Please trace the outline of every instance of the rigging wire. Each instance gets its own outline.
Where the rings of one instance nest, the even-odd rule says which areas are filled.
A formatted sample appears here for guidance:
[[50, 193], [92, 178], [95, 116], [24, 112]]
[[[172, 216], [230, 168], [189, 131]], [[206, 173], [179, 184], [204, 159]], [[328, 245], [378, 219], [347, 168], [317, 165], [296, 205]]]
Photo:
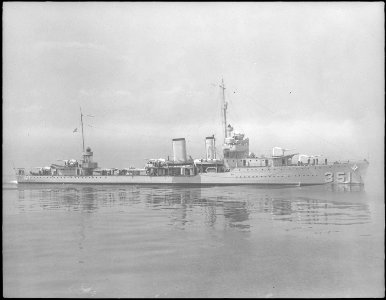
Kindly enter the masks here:
[[[242, 104], [245, 106], [251, 107], [249, 105], [253, 102], [253, 104], [258, 106], [269, 112], [270, 114], [275, 115], [276, 113], [264, 105], [263, 105], [257, 101], [254, 101], [254, 98], [246, 94], [242, 94], [241, 96], [242, 98], [247, 100], [247, 101], [247, 104]], [[334, 146], [335, 150], [337, 148], [345, 151], [350, 153], [350, 155], [356, 156], [358, 155], [349, 150], [345, 147], [343, 149], [342, 145], [339, 145], [328, 140], [320, 136], [318, 138], [323, 141], [327, 144]], [[314, 135], [316, 133], [306, 128], [302, 128], [302, 129], [310, 134]], [[246, 110], [249, 115], [251, 114], [251, 110]], [[239, 117], [237, 113], [234, 113], [235, 116]], [[230, 103], [234, 104], [231, 98]], [[251, 101], [248, 101], [249, 100], [253, 100]]]
[[[243, 111], [243, 118], [237, 109], [241, 105], [245, 107], [257, 106], [272, 115], [277, 115], [277, 110], [276, 112], [266, 106], [255, 100], [256, 98], [249, 95], [235, 90], [227, 87], [225, 93], [225, 100], [232, 108], [228, 114], [230, 115], [229, 120], [235, 121], [236, 120], [241, 120], [245, 119], [245, 114], [246, 114], [253, 118], [252, 114], [254, 110], [248, 109]], [[218, 90], [217, 97], [218, 101], [216, 101], [217, 113], [214, 122], [222, 125], [213, 130], [219, 136], [218, 134], [223, 125], [223, 115], [221, 109], [222, 105], [221, 96], [221, 92], [217, 85], [212, 84], [214, 92], [214, 89]], [[202, 126], [198, 123], [193, 123], [189, 125], [184, 124], [185, 133], [184, 134], [185, 138], [188, 143], [196, 143], [200, 140], [193, 133], [197, 133], [197, 127], [202, 128]], [[127, 130], [111, 129], [104, 128], [97, 126], [86, 124], [89, 127], [111, 132], [128, 134]], [[318, 138], [327, 144], [346, 151], [354, 155], [351, 151], [348, 151], [341, 146], [334, 143], [320, 136]], [[154, 139], [165, 140], [158, 134], [147, 134], [141, 133], [141, 136]], [[313, 135], [316, 133], [306, 128], [301, 129]], [[242, 132], [246, 132], [240, 125], [236, 125]], [[216, 151], [217, 153], [217, 148], [222, 148], [217, 146]], [[235, 105], [236, 100], [238, 103]], [[208, 133], [210, 136], [212, 133]]]

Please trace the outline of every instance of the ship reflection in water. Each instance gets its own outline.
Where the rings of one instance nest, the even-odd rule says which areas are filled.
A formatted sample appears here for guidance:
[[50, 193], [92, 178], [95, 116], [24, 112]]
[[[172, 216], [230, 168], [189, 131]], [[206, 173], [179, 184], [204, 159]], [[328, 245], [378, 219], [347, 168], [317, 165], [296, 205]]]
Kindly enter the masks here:
[[70, 298], [77, 297], [213, 297], [343, 297], [371, 295], [383, 286], [383, 199], [375, 198], [360, 186], [260, 187], [246, 186], [178, 187], [167, 186], [49, 185], [18, 185], [3, 191], [4, 228], [4, 242], [3, 246], [5, 287], [8, 294], [17, 297], [21, 296]]
[[[169, 225], [182, 229], [186, 226], [195, 225], [214, 227], [218, 223], [223, 223], [224, 228], [235, 228], [246, 231], [250, 230], [251, 224], [251, 215], [256, 219], [269, 219], [275, 221], [294, 222], [300, 224], [327, 224], [342, 225], [359, 224], [369, 222], [370, 216], [369, 203], [363, 199], [364, 187], [360, 185], [332, 185], [304, 188], [295, 187], [269, 188], [243, 187], [194, 187], [136, 186], [41, 186], [19, 185], [17, 208], [20, 212], [47, 210], [78, 211], [83, 213], [108, 212], [130, 212], [133, 207], [152, 210], [160, 210], [167, 214]], [[197, 222], [202, 217], [204, 222]]]

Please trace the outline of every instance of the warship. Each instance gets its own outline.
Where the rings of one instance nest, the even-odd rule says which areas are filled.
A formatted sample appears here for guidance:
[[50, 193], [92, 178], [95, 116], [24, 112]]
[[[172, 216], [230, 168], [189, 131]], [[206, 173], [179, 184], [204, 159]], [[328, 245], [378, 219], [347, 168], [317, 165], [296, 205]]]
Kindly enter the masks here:
[[227, 113], [228, 107], [225, 97], [225, 91], [224, 80], [219, 86], [222, 90], [222, 102], [221, 109], [224, 140], [221, 148], [222, 155], [217, 154], [215, 135], [205, 137], [205, 157], [201, 159], [193, 159], [187, 156], [185, 138], [172, 138], [173, 159], [148, 159], [144, 167], [140, 168], [109, 169], [99, 168], [97, 162], [93, 162], [93, 153], [90, 147], [85, 148], [83, 130], [83, 115], [81, 110], [80, 116], [82, 129], [83, 152], [80, 160], [64, 160], [64, 165], [54, 164], [28, 171], [24, 168], [15, 168], [17, 184], [132, 184], [203, 185], [291, 185], [299, 186], [304, 185], [339, 184], [364, 184], [364, 177], [369, 164], [368, 160], [355, 161], [331, 162], [326, 158], [322, 159], [320, 155], [305, 155], [297, 153], [288, 154], [289, 149], [273, 147], [272, 154], [257, 156], [249, 150], [249, 139], [242, 133], [236, 132], [232, 126], [227, 123]]

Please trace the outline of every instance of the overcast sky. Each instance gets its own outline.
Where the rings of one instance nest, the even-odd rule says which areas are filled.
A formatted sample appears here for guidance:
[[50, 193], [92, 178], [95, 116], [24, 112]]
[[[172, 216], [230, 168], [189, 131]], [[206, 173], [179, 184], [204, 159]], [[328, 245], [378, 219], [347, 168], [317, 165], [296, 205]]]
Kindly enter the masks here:
[[332, 159], [370, 158], [383, 164], [384, 146], [384, 10], [382, 2], [282, 3], [126, 3], [10, 2], [3, 5], [3, 172], [12, 173], [12, 162], [18, 167], [47, 166], [59, 159], [81, 158], [81, 135], [72, 131], [80, 126], [80, 105], [84, 113], [96, 116], [85, 120], [85, 146], [91, 146], [96, 161], [103, 167], [143, 167], [144, 159], [172, 156], [172, 138], [186, 137], [188, 154], [195, 158], [205, 156], [205, 137], [215, 133], [219, 145], [222, 138], [219, 83], [224, 78], [229, 109], [229, 120], [236, 130], [244, 132], [250, 139], [250, 150], [257, 154], [269, 154], [274, 146], [293, 148], [303, 154], [324, 154]]

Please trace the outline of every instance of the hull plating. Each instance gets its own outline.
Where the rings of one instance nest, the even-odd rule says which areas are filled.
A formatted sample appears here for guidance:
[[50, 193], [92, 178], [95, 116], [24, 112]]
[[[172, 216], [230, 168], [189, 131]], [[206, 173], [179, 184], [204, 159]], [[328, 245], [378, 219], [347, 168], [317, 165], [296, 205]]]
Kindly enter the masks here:
[[330, 183], [351, 184], [363, 184], [363, 178], [369, 163], [362, 161], [361, 162], [345, 163], [326, 165], [304, 166], [268, 167], [251, 167], [235, 168], [229, 172], [219, 173], [203, 173], [192, 176], [87, 176], [32, 176], [34, 175], [17, 176], [18, 183], [62, 184], [155, 184], [178, 185], [241, 185], [245, 184], [252, 185], [314, 185]]

